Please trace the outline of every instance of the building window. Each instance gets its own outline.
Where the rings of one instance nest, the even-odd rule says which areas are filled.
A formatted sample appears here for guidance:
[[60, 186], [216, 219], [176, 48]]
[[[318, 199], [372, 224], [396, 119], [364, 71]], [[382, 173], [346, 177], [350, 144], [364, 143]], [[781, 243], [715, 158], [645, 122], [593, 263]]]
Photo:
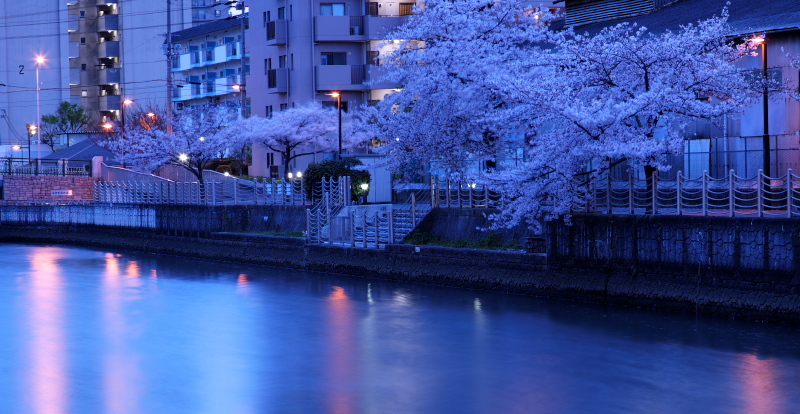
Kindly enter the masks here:
[[265, 27], [267, 26], [267, 22], [269, 21], [267, 16], [268, 16], [267, 12], [263, 12], [263, 27]]
[[278, 67], [281, 68], [286, 68], [286, 55], [280, 55], [279, 58]]
[[320, 16], [346, 16], [345, 7], [345, 3], [321, 3], [320, 6]]
[[280, 111], [284, 111], [288, 109], [288, 103], [281, 103], [280, 106]]
[[371, 16], [377, 16], [379, 15], [378, 8], [379, 10], [378, 3], [376, 2], [369, 2], [367, 3], [368, 9], [367, 14]]
[[400, 15], [403, 16], [411, 15], [413, 9], [414, 3], [400, 3]]
[[85, 64], [81, 64], [81, 69], [82, 71], [86, 71], [87, 67], [87, 65]]
[[279, 7], [277, 10], [277, 19], [280, 20], [286, 20], [285, 7]]
[[347, 65], [346, 58], [346, 52], [321, 52], [321, 65]]
[[86, 43], [86, 39], [85, 37], [81, 37], [80, 40], [80, 44], [85, 45]]
[[271, 58], [266, 58], [268, 59], [264, 59], [264, 66], [265, 74], [266, 74], [272, 69], [272, 65]]
[[291, 70], [295, 69], [294, 68], [294, 56], [292, 53], [290, 56], [290, 60]]
[[87, 97], [88, 95], [88, 91], [86, 90], [82, 90], [81, 92], [81, 96], [83, 97]]
[[268, 118], [272, 118], [273, 108], [270, 104], [270, 106], [266, 106], [265, 111], [265, 117]]
[[80, 11], [80, 18], [85, 18], [85, 11]]

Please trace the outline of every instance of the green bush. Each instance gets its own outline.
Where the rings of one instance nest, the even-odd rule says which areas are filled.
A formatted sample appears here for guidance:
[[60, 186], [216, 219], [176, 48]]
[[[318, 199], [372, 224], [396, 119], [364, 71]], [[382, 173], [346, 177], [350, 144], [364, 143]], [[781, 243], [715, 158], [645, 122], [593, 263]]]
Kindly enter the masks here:
[[303, 174], [306, 184], [305, 188], [309, 198], [311, 197], [313, 189], [319, 186], [323, 177], [336, 177], [347, 176], [351, 177], [351, 194], [352, 200], [357, 200], [364, 192], [361, 188], [361, 183], [370, 183], [370, 174], [368, 171], [351, 169], [354, 167], [363, 164], [360, 160], [353, 158], [344, 158], [340, 160], [328, 160], [317, 163], [311, 163]]

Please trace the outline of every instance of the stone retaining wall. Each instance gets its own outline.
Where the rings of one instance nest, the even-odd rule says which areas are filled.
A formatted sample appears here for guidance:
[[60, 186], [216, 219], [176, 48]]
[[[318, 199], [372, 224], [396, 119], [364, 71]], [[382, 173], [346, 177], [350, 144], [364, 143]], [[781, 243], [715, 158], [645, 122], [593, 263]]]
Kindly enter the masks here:
[[24, 202], [58, 200], [89, 200], [94, 198], [94, 178], [90, 177], [50, 176], [37, 176], [7, 175], [0, 178], [3, 182], [3, 194], [4, 200], [14, 202]]

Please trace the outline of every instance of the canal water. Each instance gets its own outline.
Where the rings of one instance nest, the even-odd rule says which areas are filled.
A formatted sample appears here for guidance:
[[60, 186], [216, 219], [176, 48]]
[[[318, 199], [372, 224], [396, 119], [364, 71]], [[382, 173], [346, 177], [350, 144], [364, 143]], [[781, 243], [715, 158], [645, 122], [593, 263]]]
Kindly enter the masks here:
[[38, 245], [0, 244], [0, 413], [344, 413], [799, 413], [800, 405], [800, 329], [597, 306], [494, 293], [409, 284], [325, 274], [125, 252]]

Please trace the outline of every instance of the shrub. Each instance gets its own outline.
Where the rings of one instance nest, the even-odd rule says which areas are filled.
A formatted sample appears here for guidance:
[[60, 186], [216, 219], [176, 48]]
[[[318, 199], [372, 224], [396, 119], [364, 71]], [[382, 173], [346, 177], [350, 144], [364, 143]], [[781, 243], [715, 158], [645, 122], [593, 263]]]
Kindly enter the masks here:
[[322, 177], [336, 177], [347, 176], [351, 177], [351, 196], [354, 201], [364, 192], [361, 188], [361, 183], [370, 183], [370, 172], [363, 170], [354, 170], [353, 167], [364, 164], [360, 160], [353, 158], [344, 158], [340, 160], [326, 160], [319, 163], [311, 163], [305, 171], [303, 176], [306, 182], [306, 191], [309, 198], [312, 196], [313, 189], [318, 187], [322, 181]]

